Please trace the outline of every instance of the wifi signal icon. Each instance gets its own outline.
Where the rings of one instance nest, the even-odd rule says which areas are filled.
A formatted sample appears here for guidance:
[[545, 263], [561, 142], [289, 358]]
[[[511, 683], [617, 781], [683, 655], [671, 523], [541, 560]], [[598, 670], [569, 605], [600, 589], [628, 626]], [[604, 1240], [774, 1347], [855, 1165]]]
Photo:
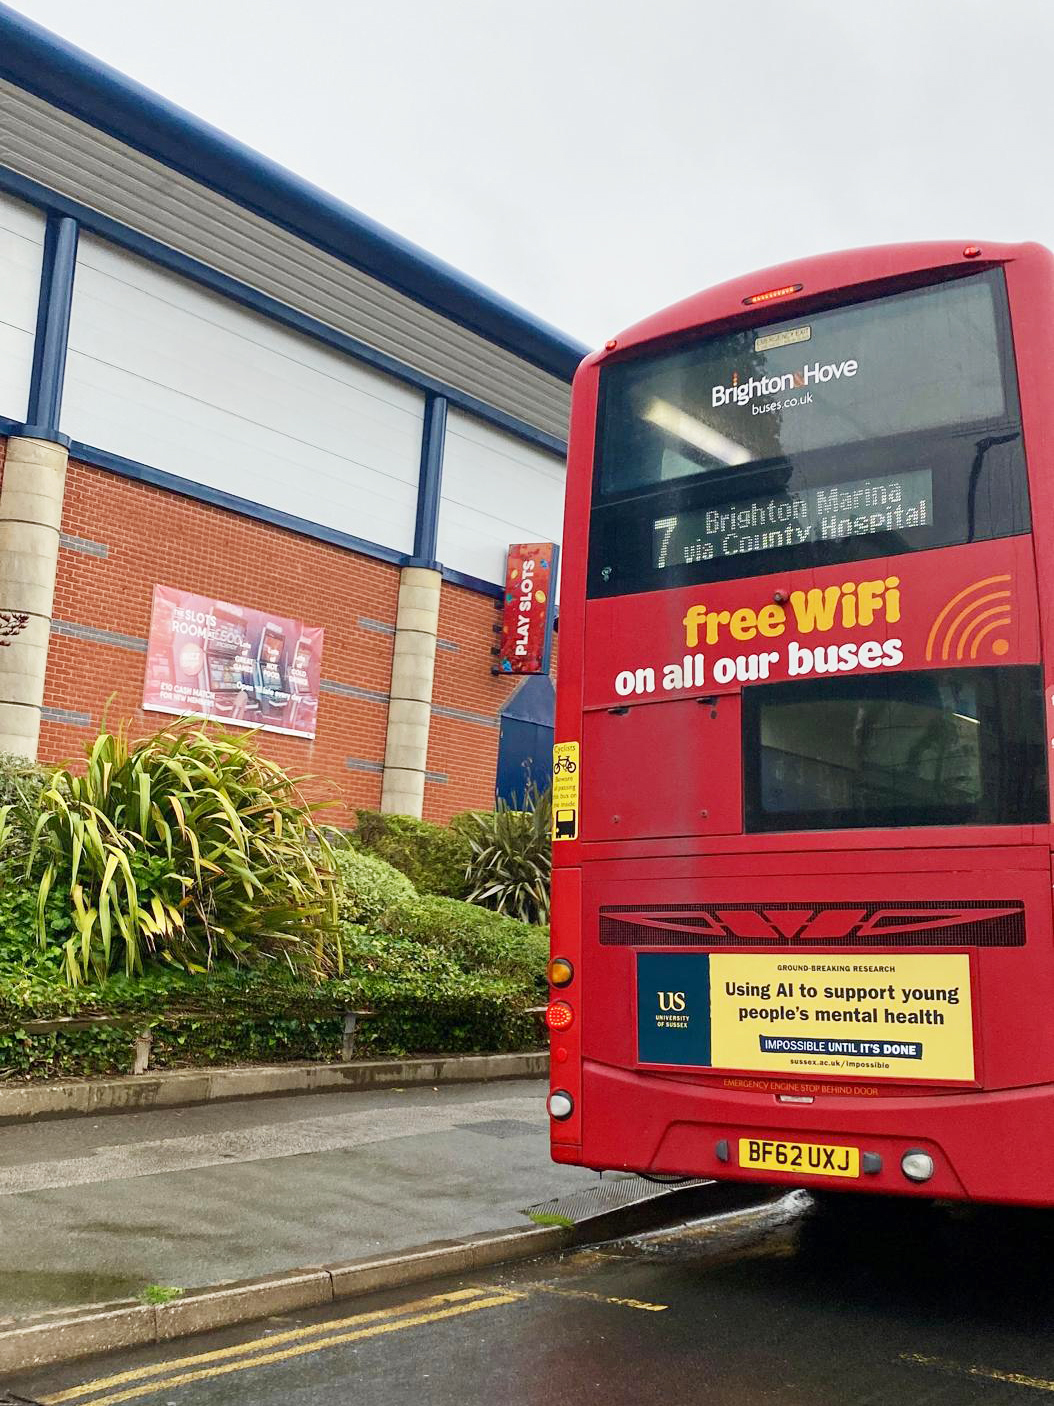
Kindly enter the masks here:
[[[927, 660], [976, 659], [983, 640], [1000, 629], [1007, 629], [1012, 625], [1010, 575], [1006, 574], [978, 580], [959, 592], [948, 601], [935, 618], [927, 639], [925, 655]], [[1005, 655], [1009, 649], [1009, 640], [1001, 637], [993, 640], [990, 647], [995, 656]]]

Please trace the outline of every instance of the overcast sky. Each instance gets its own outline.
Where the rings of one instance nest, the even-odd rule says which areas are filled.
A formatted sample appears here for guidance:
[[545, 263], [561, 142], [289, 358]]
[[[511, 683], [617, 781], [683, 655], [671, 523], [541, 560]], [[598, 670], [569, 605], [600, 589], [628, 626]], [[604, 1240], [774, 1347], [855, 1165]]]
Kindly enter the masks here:
[[16, 8], [591, 345], [698, 288], [793, 257], [857, 245], [923, 238], [1038, 240], [1054, 246], [1054, 2], [1048, 0], [603, 0], [158, 0], [12, 0]]

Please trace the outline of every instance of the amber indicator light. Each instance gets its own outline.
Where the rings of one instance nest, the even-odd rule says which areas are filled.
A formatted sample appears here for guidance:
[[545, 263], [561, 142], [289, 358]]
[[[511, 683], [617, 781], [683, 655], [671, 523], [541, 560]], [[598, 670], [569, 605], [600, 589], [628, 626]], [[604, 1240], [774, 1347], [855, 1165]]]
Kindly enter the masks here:
[[567, 959], [556, 957], [549, 962], [547, 971], [549, 983], [556, 987], [564, 987], [570, 984], [573, 978], [574, 972], [572, 964]]

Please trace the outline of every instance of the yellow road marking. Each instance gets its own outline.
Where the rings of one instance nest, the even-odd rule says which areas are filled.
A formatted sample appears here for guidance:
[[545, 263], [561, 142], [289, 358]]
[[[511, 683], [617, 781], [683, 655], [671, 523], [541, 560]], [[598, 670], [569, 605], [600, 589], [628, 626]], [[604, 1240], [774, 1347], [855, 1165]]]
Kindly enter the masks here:
[[165, 1374], [177, 1369], [250, 1354], [308, 1337], [331, 1333], [351, 1326], [386, 1320], [394, 1320], [442, 1305], [481, 1298], [506, 1291], [475, 1288], [466, 1288], [408, 1302], [394, 1307], [371, 1311], [268, 1335], [223, 1348], [152, 1364], [88, 1382], [41, 1399], [41, 1406], [58, 1406], [109, 1388]]
[[212, 1380], [219, 1377], [319, 1352], [341, 1344], [373, 1337], [432, 1322], [454, 1318], [471, 1312], [518, 1302], [524, 1296], [510, 1293], [476, 1299], [441, 1310], [379, 1322], [363, 1328], [333, 1335], [311, 1342], [302, 1342], [277, 1352], [267, 1352], [243, 1361], [229, 1362], [144, 1383], [95, 1399], [90, 1406], [115, 1406], [119, 1403], [152, 1393], [165, 1391], [200, 1380]]
[[[520, 1286], [519, 1292], [528, 1295], [532, 1292], [540, 1292], [562, 1297], [584, 1300], [652, 1312], [666, 1311], [669, 1306], [625, 1297], [607, 1296], [590, 1291], [576, 1290], [548, 1284], [535, 1283]], [[487, 1292], [503, 1292], [499, 1286], [484, 1286]]]
[[531, 1287], [562, 1297], [586, 1300], [651, 1312], [667, 1311], [668, 1305], [615, 1296], [606, 1296], [588, 1291], [566, 1289], [554, 1286], [536, 1285]]
[[900, 1354], [900, 1360], [917, 1365], [929, 1367], [954, 1374], [1001, 1382], [1048, 1393], [1054, 1393], [1054, 1380], [1032, 1377], [1025, 1374], [1001, 1371], [972, 1365], [959, 1364], [951, 1361], [919, 1354]]

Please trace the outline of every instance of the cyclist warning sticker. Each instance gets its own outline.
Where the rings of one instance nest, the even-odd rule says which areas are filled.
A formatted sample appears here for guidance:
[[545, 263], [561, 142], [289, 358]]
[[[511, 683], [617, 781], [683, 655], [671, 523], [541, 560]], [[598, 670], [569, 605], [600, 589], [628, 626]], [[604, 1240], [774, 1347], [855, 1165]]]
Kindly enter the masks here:
[[576, 741], [556, 743], [553, 749], [552, 814], [552, 838], [554, 842], [560, 840], [574, 840], [578, 838], [580, 744]]

